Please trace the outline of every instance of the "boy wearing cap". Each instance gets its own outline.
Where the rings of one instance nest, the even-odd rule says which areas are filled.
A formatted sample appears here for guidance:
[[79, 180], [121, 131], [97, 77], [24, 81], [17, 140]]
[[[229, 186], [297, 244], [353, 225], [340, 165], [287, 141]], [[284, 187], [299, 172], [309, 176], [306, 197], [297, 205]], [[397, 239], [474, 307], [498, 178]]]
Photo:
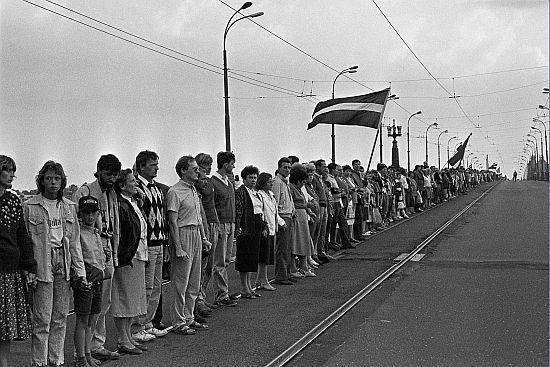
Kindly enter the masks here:
[[74, 366], [79, 367], [96, 367], [101, 363], [91, 357], [91, 350], [92, 328], [96, 323], [101, 310], [102, 298], [102, 284], [105, 277], [105, 263], [110, 253], [110, 249], [104, 247], [98, 230], [95, 226], [100, 210], [98, 200], [90, 195], [79, 198], [78, 213], [80, 221], [80, 240], [86, 273], [86, 279], [89, 285], [87, 288], [80, 287], [78, 283], [73, 285], [74, 299], [74, 305], [76, 316], [74, 339], [76, 354]]

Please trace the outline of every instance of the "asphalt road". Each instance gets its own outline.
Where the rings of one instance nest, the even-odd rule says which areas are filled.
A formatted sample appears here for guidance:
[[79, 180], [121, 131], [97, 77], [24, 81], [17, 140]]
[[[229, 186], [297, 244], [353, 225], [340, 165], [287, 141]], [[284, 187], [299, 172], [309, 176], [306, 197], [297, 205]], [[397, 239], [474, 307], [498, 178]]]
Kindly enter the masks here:
[[[293, 361], [294, 365], [314, 366], [323, 365], [391, 366], [396, 365], [462, 365], [459, 359], [442, 361], [438, 356], [443, 340], [450, 349], [452, 344], [446, 337], [451, 329], [443, 321], [458, 320], [460, 329], [481, 325], [481, 319], [490, 326], [497, 322], [487, 317], [501, 313], [509, 303], [496, 301], [514, 292], [513, 305], [520, 300], [528, 300], [532, 307], [518, 306], [513, 309], [530, 312], [530, 320], [536, 316], [538, 326], [523, 324], [526, 331], [540, 330], [544, 336], [543, 345], [516, 341], [526, 337], [522, 334], [514, 334], [520, 329], [512, 322], [507, 335], [518, 345], [530, 345], [537, 356], [542, 351], [541, 361], [547, 361], [547, 265], [546, 246], [539, 252], [530, 244], [530, 250], [512, 251], [513, 246], [496, 245], [486, 250], [488, 254], [495, 253], [522, 255], [513, 264], [471, 264], [467, 258], [484, 260], [482, 246], [467, 239], [468, 222], [460, 223], [429, 248], [436, 251], [420, 262], [407, 267], [380, 289], [368, 296], [358, 309], [350, 313]], [[263, 297], [255, 300], [240, 300], [238, 307], [216, 310], [209, 320], [210, 330], [187, 336], [171, 334], [147, 344], [150, 350], [139, 357], [126, 356], [105, 366], [262, 366], [278, 355], [392, 264], [399, 254], [408, 252], [489, 186], [484, 185], [469, 194], [455, 199], [409, 220], [400, 222], [398, 226], [370, 238], [355, 249], [338, 253], [340, 259], [322, 267], [317, 272], [318, 278], [309, 278], [291, 286], [280, 286], [276, 292], [263, 292]], [[489, 219], [483, 219], [483, 227], [476, 223], [469, 232], [489, 231], [485, 241], [492, 243], [496, 233], [504, 232], [502, 239], [507, 240], [517, 236], [516, 246], [527, 238], [547, 244], [547, 232], [548, 214], [545, 208], [533, 210], [537, 203], [547, 203], [547, 186], [542, 183], [521, 182], [512, 187], [510, 182], [499, 184], [472, 212], [487, 207], [490, 214], [496, 211], [503, 223], [491, 225]], [[11, 361], [14, 366], [28, 365], [29, 342], [14, 343]], [[462, 302], [483, 309], [473, 320], [469, 319], [467, 307], [459, 309], [460, 302], [452, 301], [452, 294], [462, 295], [471, 300]], [[445, 241], [454, 239], [467, 248], [440, 259], [436, 258], [447, 246]], [[67, 361], [71, 361], [74, 318], [70, 318], [66, 341]], [[481, 288], [482, 280], [495, 278], [500, 266], [504, 266], [502, 282], [492, 281], [493, 288]], [[480, 271], [492, 272], [471, 280], [479, 289], [458, 281]], [[480, 293], [495, 300], [488, 311], [484, 306], [487, 301], [473, 297]], [[233, 270], [230, 275], [233, 291], [237, 289], [238, 276]], [[111, 324], [107, 346], [112, 348], [115, 344], [113, 328]], [[529, 237], [513, 227], [520, 222], [526, 233], [540, 232]], [[489, 328], [487, 332], [478, 334], [470, 343], [476, 345], [479, 338], [486, 340]], [[508, 278], [512, 278], [521, 291], [509, 290]], [[533, 272], [539, 273], [538, 282], [524, 276]], [[503, 350], [501, 342], [492, 344], [494, 353]], [[170, 287], [165, 287], [165, 304], [170, 301]], [[483, 365], [488, 359], [479, 357], [474, 365]], [[430, 287], [414, 291], [414, 285]], [[463, 353], [467, 348], [457, 348], [455, 353]], [[464, 221], [472, 220], [471, 214], [466, 214]], [[423, 275], [410, 286], [404, 285]], [[444, 301], [437, 298], [445, 293]], [[503, 209], [514, 204], [508, 212]], [[440, 353], [449, 359], [450, 354]], [[433, 316], [427, 310], [436, 311]]]
[[[324, 359], [312, 357], [321, 354], [317, 348], [304, 352], [292, 365], [362, 366], [548, 366], [548, 184], [541, 182], [505, 182], [500, 184], [452, 225], [433, 243], [423, 259], [404, 268], [372, 297], [365, 300], [338, 325], [322, 336], [318, 344], [329, 349]], [[373, 312], [372, 303], [378, 304]]]

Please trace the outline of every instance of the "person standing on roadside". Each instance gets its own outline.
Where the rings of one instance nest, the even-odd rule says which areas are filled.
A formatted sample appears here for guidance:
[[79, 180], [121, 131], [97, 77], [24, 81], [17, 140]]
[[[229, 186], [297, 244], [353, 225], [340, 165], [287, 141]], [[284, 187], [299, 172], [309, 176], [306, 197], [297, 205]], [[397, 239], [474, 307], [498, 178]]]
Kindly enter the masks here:
[[320, 210], [318, 218], [319, 222], [317, 231], [314, 232], [313, 237], [314, 245], [317, 252], [317, 258], [323, 263], [329, 262], [334, 258], [326, 253], [326, 240], [325, 242], [327, 228], [328, 216], [328, 211], [327, 204], [328, 206], [327, 190], [325, 182], [322, 176], [328, 169], [325, 160], [320, 159], [314, 162], [315, 171], [311, 180], [312, 182], [312, 186], [318, 198]]
[[70, 296], [69, 279], [73, 278], [82, 290], [89, 290], [80, 242], [80, 231], [75, 203], [63, 197], [63, 192], [67, 182], [62, 164], [47, 160], [36, 177], [36, 182], [39, 193], [28, 200], [23, 206], [23, 211], [26, 225], [32, 239], [34, 256], [37, 263], [37, 282], [33, 294], [33, 314], [32, 318], [33, 328], [31, 345], [33, 366], [64, 366], [64, 347]]
[[164, 337], [168, 331], [155, 328], [152, 323], [157, 309], [162, 291], [162, 269], [164, 256], [163, 249], [167, 241], [167, 225], [165, 215], [165, 197], [154, 180], [159, 169], [159, 156], [153, 151], [141, 151], [136, 157], [135, 165], [137, 173], [136, 183], [138, 188], [143, 192], [141, 210], [147, 223], [147, 245], [148, 259], [145, 265], [145, 279], [147, 303], [147, 312], [145, 316], [140, 316], [138, 322], [141, 329], [132, 335], [137, 342], [146, 342], [158, 337]]
[[278, 160], [278, 172], [273, 182], [273, 193], [278, 206], [278, 211], [281, 218], [285, 221], [285, 225], [280, 227], [276, 241], [275, 250], [275, 284], [284, 285], [290, 285], [294, 283], [291, 281], [296, 279], [289, 276], [291, 272], [297, 273], [297, 270], [291, 255], [291, 231], [292, 233], [295, 217], [295, 211], [289, 186], [288, 177], [290, 173], [291, 165], [290, 158], [284, 157]]
[[193, 335], [198, 330], [208, 330], [208, 325], [197, 322], [194, 318], [195, 303], [200, 291], [201, 269], [201, 260], [203, 245], [208, 251], [211, 246], [204, 233], [201, 211], [201, 205], [199, 195], [194, 185], [199, 179], [199, 168], [193, 156], [182, 156], [176, 164], [176, 171], [180, 179], [177, 183], [170, 188], [167, 195], [167, 206], [169, 230], [172, 241], [171, 252], [171, 276], [174, 293], [174, 298], [172, 306], [172, 319], [175, 332], [185, 335]]
[[[199, 153], [195, 158], [200, 170], [205, 174], [205, 185], [196, 185], [200, 195], [206, 218], [207, 224], [203, 223], [207, 237], [212, 246], [212, 251], [216, 250], [220, 224], [216, 210], [214, 198], [214, 186], [210, 177], [213, 160], [209, 154], [203, 153]], [[201, 280], [201, 293], [199, 297], [197, 306], [199, 313], [207, 314], [211, 310], [217, 308], [217, 306], [209, 303], [206, 299], [206, 290], [209, 282], [213, 274], [214, 264], [214, 254], [209, 252], [204, 254], [203, 259], [203, 274]]]
[[22, 207], [19, 198], [9, 190], [12, 186], [12, 182], [15, 177], [16, 165], [13, 159], [4, 155], [0, 155], [0, 209], [0, 260], [0, 292], [3, 296], [0, 309], [0, 320], [2, 320], [0, 327], [0, 367], [8, 367], [7, 359], [10, 352], [12, 340], [27, 340], [32, 333], [31, 311], [28, 299], [28, 287], [36, 286], [36, 272], [37, 264], [33, 254], [33, 243], [27, 231], [25, 224]]
[[215, 281], [216, 298], [215, 303], [220, 306], [232, 307], [237, 305], [236, 300], [230, 298], [229, 293], [228, 275], [227, 271], [232, 251], [235, 226], [235, 190], [234, 186], [230, 180], [230, 176], [233, 177], [233, 171], [235, 164], [235, 155], [231, 152], [219, 152], [217, 155], [217, 171], [212, 175], [211, 182], [214, 188], [214, 203], [219, 222], [216, 243], [211, 250], [211, 255], [213, 259], [212, 275]]
[[95, 174], [96, 180], [89, 184], [85, 184], [76, 191], [73, 195], [73, 201], [77, 203], [82, 196], [91, 196], [97, 199], [99, 203], [100, 210], [98, 218], [94, 226], [99, 230], [104, 248], [109, 249], [105, 265], [105, 275], [107, 279], [103, 282], [103, 289], [101, 311], [94, 327], [92, 328], [93, 332], [91, 346], [91, 351], [92, 357], [102, 360], [117, 359], [121, 356], [117, 352], [111, 351], [104, 347], [106, 336], [105, 318], [111, 304], [111, 284], [117, 257], [119, 238], [119, 220], [117, 195], [113, 187], [121, 169], [121, 163], [115, 155], [111, 154], [101, 155], [97, 163], [97, 169]]

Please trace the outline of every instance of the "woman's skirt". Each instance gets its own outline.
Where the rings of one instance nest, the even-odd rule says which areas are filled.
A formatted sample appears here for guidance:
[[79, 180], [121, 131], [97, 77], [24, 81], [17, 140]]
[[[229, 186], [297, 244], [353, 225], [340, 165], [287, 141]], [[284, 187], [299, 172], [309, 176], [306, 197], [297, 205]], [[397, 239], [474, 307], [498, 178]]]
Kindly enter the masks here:
[[236, 237], [236, 250], [235, 269], [240, 272], [257, 272], [260, 250], [260, 242], [262, 227], [262, 223], [261, 216], [255, 214], [255, 222], [253, 225], [254, 228], [249, 231], [251, 233], [243, 233]]
[[270, 265], [274, 265], [274, 250], [275, 236], [269, 235], [267, 237], [261, 236], [260, 240], [259, 253], [258, 262], [262, 264]]
[[295, 221], [291, 234], [292, 254], [300, 256], [311, 256], [310, 237], [309, 226], [308, 224], [307, 213], [305, 209], [297, 209], [296, 212], [297, 215]]
[[27, 300], [27, 291], [25, 281], [21, 273], [17, 270], [16, 272], [0, 273], [0, 341], [23, 340], [28, 339], [32, 331], [31, 316], [31, 312], [29, 304]]
[[111, 312], [113, 317], [133, 317], [147, 314], [147, 306], [145, 280], [145, 261], [138, 260], [134, 258], [132, 261], [132, 266], [127, 266], [116, 268], [113, 275], [111, 293]]

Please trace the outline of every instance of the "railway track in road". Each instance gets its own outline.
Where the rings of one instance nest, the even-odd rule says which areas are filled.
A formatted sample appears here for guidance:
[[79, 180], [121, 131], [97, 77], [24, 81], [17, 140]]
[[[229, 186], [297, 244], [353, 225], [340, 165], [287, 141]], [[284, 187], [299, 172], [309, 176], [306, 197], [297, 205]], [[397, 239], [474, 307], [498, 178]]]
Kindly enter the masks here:
[[[424, 249], [440, 234], [473, 206], [489, 193], [498, 183], [491, 186], [464, 208], [459, 211], [446, 222], [434, 231], [424, 240], [402, 259], [384, 271], [362, 289], [349, 299], [341, 306], [284, 351], [269, 362], [265, 367], [275, 367], [284, 366], [294, 359], [294, 358], [347, 313], [354, 308], [357, 304], [394, 274], [401, 268], [408, 263]], [[406, 221], [401, 221], [385, 230], [390, 229]]]

